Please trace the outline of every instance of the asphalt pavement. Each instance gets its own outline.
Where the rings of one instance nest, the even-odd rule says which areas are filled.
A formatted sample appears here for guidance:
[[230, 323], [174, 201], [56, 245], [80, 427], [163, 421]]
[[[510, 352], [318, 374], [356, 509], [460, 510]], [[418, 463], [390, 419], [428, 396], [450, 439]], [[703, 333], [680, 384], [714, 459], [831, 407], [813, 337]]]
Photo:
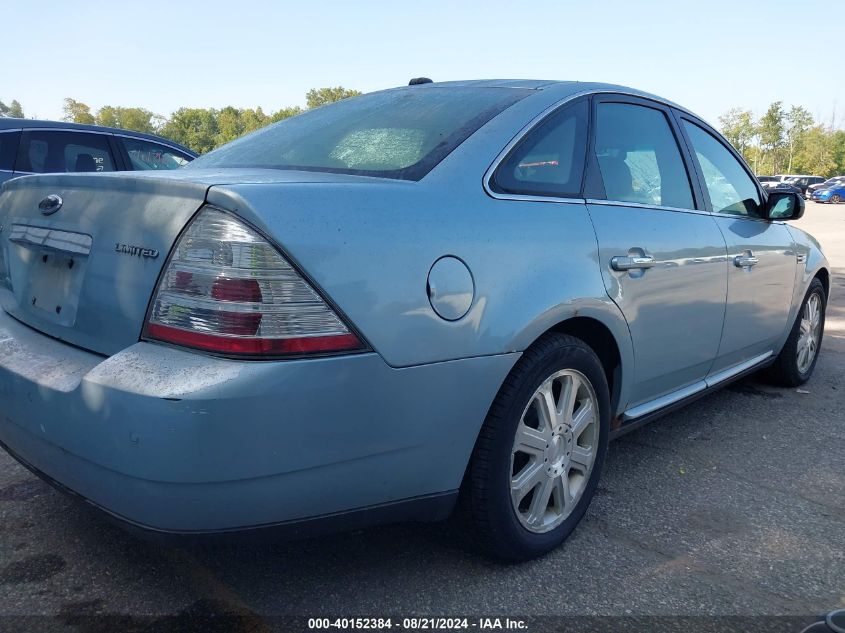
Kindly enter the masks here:
[[0, 628], [82, 631], [190, 629], [196, 621], [223, 623], [221, 630], [273, 630], [276, 616], [430, 615], [519, 616], [542, 615], [686, 615], [808, 615], [845, 607], [845, 211], [845, 205], [808, 204], [805, 218], [796, 223], [820, 238], [835, 272], [823, 348], [813, 379], [802, 389], [777, 389], [752, 376], [612, 443], [602, 481], [585, 519], [562, 548], [539, 560], [511, 567], [492, 563], [463, 543], [451, 524], [397, 525], [303, 541], [173, 549], [139, 540], [45, 485], [5, 454], [0, 454]]

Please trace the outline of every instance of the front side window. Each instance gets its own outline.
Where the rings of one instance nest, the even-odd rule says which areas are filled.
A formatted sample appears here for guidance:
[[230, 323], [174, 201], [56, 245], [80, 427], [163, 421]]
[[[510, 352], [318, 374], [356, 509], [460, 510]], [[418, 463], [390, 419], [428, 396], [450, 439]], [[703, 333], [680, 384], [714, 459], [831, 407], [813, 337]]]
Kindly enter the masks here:
[[712, 135], [694, 123], [684, 120], [684, 128], [692, 144], [710, 199], [713, 212], [758, 218], [762, 217], [762, 200], [753, 179], [728, 149]]
[[139, 139], [123, 138], [122, 141], [129, 157], [132, 170], [167, 170], [176, 169], [185, 165], [192, 161], [191, 157], [165, 146], [149, 141]]
[[644, 106], [622, 103], [603, 102], [598, 104], [596, 111], [596, 128], [595, 151], [608, 200], [690, 209], [695, 208], [689, 179], [675, 138], [665, 114], [660, 110]]
[[107, 135], [81, 132], [41, 131], [23, 132], [17, 156], [16, 171], [35, 173], [98, 172], [108, 172], [116, 170], [109, 146]]
[[227, 144], [193, 161], [188, 168], [268, 168], [328, 172], [410, 180], [419, 180], [472, 134], [500, 112], [531, 93], [526, 89], [479, 87], [442, 87], [430, 85], [375, 93], [341, 100], [286, 119]]
[[568, 197], [580, 196], [586, 148], [587, 126], [589, 108], [586, 100], [555, 113], [533, 130], [500, 165], [491, 181], [492, 190], [502, 193]]

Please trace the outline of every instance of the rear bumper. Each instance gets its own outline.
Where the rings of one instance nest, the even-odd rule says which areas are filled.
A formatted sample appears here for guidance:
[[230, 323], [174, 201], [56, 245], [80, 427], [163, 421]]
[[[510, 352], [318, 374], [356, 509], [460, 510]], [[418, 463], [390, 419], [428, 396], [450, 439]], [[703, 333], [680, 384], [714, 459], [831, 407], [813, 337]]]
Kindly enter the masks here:
[[377, 521], [416, 519], [437, 511], [425, 503], [393, 505], [405, 500], [448, 497], [459, 487], [473, 444], [490, 403], [518, 354], [484, 357], [399, 369], [390, 368], [376, 353], [283, 362], [245, 362], [221, 359], [147, 343], [137, 344], [109, 358], [85, 352], [45, 336], [13, 320], [0, 309], [0, 442], [29, 467], [124, 521], [152, 530], [182, 533], [226, 531], [287, 523], [364, 509], [379, 509]]

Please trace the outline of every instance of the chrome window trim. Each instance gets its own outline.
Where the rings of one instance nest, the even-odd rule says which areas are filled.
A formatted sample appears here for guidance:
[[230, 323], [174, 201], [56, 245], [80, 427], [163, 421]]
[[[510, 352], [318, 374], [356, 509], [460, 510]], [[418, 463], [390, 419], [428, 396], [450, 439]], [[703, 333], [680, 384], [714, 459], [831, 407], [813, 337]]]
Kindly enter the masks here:
[[111, 132], [92, 130], [87, 130], [67, 128], [57, 127], [29, 127], [27, 128], [22, 128], [21, 131], [26, 132], [34, 131], [35, 132], [55, 132], [60, 133], [64, 132], [88, 134], [93, 134], [110, 136], [114, 136], [115, 134]]
[[[585, 96], [604, 94], [633, 97], [653, 102], [669, 108], [678, 110], [695, 119], [704, 122], [701, 118], [685, 108], [654, 96], [644, 95], [626, 91], [603, 88], [586, 90], [569, 95], [550, 105], [521, 128], [494, 160], [485, 172], [482, 181], [485, 193], [495, 199], [505, 200], [582, 203], [590, 201], [583, 198], [563, 198], [526, 194], [512, 194], [500, 193], [493, 191], [490, 182], [495, 171], [515, 146], [548, 116], [568, 103]], [[697, 210], [679, 209], [668, 207], [659, 207], [663, 209], [711, 214], [705, 210]], [[619, 204], [627, 204], [620, 201]]]
[[704, 209], [692, 209], [669, 206], [613, 200], [601, 199], [586, 199], [587, 204], [603, 205], [608, 206], [621, 206], [625, 207], [677, 212], [690, 213], [708, 216], [712, 216], [712, 213]]
[[0, 134], [5, 133], [9, 133], [18, 132], [22, 131], [22, 128], [8, 128], [4, 129], [0, 129]]
[[531, 202], [545, 202], [571, 204], [584, 204], [589, 201], [583, 198], [549, 197], [540, 195], [520, 194], [502, 194], [488, 191], [487, 193], [492, 197], [497, 199], [518, 201]]

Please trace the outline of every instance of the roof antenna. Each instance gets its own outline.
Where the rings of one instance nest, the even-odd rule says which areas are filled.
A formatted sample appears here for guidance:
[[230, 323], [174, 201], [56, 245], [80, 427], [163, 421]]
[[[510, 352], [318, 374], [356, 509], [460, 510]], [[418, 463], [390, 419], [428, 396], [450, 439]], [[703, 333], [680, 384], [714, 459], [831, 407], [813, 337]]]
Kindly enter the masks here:
[[424, 84], [433, 83], [432, 79], [425, 77], [419, 77], [415, 78], [412, 78], [407, 85], [411, 86]]

